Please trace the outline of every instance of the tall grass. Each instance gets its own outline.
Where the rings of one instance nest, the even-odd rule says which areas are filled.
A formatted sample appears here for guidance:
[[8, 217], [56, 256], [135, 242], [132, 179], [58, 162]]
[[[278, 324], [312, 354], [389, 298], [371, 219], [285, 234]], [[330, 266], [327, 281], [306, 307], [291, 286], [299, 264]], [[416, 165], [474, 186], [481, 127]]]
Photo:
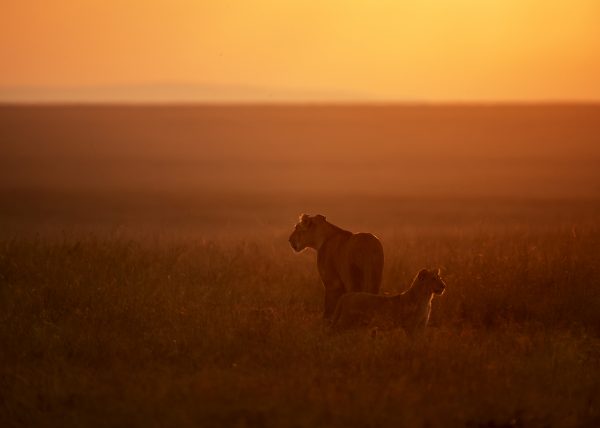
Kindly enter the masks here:
[[488, 225], [410, 230], [388, 229], [381, 235], [386, 253], [384, 292], [403, 291], [418, 268], [442, 266], [448, 286], [447, 294], [434, 301], [431, 325], [424, 340], [411, 341], [399, 330], [372, 336], [368, 330], [333, 335], [321, 319], [322, 292], [312, 253], [294, 255], [285, 240], [287, 229], [279, 226], [260, 236], [223, 239], [181, 235], [171, 240], [154, 234], [130, 236], [117, 233], [22, 236], [4, 237], [0, 242], [0, 420], [1, 426], [426, 426], [453, 427], [545, 426], [560, 427], [600, 425], [600, 232], [596, 222], [578, 223], [576, 229], [562, 222], [542, 228], [532, 227]]

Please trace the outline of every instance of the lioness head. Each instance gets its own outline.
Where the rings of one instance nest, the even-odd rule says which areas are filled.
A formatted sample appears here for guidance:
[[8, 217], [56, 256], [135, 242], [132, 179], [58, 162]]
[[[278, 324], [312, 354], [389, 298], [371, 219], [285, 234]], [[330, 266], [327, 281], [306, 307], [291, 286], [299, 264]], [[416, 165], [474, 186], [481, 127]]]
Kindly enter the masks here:
[[420, 283], [422, 287], [423, 285], [429, 291], [437, 295], [443, 294], [446, 288], [446, 284], [442, 279], [440, 275], [441, 273], [440, 269], [434, 270], [423, 269], [417, 274], [417, 279]]
[[319, 239], [323, 232], [323, 227], [326, 223], [326, 218], [322, 215], [318, 214], [312, 217], [306, 214], [302, 214], [299, 219], [299, 221], [295, 226], [293, 231], [289, 238], [289, 241], [294, 251], [299, 252], [308, 247], [315, 248]]

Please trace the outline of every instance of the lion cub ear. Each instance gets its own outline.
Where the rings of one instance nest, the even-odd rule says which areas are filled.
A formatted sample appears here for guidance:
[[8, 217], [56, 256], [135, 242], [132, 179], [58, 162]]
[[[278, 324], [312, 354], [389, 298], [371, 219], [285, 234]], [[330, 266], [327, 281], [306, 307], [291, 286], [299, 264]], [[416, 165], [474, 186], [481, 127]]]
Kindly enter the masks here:
[[430, 272], [426, 269], [421, 269], [418, 274], [417, 276], [419, 280], [422, 280], [426, 278], [430, 275]]
[[315, 216], [315, 220], [320, 221], [318, 222], [322, 222], [326, 221], [326, 217], [322, 215], [318, 214]]
[[309, 219], [309, 215], [302, 213], [299, 217], [300, 222], [303, 223], [307, 222]]

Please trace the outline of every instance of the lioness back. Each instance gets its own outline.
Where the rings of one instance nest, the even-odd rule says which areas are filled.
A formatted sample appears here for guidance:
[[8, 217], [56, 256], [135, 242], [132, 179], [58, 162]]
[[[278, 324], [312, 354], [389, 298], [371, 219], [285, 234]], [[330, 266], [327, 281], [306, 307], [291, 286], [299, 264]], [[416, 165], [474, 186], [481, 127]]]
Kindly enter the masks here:
[[369, 233], [344, 234], [340, 232], [339, 236], [332, 237], [322, 248], [322, 252], [319, 256], [321, 260], [321, 271], [326, 275], [338, 276], [343, 284], [346, 292], [366, 292], [375, 294], [379, 292], [382, 278], [384, 258], [382, 245], [376, 237]]
[[381, 286], [384, 260], [384, 256], [382, 244], [377, 237], [370, 233], [355, 233], [353, 237], [351, 244], [354, 248], [352, 259], [353, 264], [355, 270], [351, 273], [353, 280], [352, 291], [360, 291], [377, 294]]

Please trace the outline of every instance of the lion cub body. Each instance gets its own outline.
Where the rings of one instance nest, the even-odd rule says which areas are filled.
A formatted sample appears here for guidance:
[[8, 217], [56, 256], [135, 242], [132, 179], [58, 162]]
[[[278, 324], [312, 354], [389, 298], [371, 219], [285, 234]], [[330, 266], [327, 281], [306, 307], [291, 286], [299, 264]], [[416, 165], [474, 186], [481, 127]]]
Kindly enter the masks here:
[[360, 292], [347, 293], [340, 298], [333, 317], [333, 327], [337, 329], [345, 329], [371, 325], [386, 329], [400, 327], [405, 329], [409, 334], [413, 334], [424, 329], [428, 322], [431, 309], [431, 303], [433, 296], [442, 294], [446, 286], [437, 273], [422, 269], [415, 278], [410, 288], [402, 294], [391, 296], [378, 295], [370, 293]]

